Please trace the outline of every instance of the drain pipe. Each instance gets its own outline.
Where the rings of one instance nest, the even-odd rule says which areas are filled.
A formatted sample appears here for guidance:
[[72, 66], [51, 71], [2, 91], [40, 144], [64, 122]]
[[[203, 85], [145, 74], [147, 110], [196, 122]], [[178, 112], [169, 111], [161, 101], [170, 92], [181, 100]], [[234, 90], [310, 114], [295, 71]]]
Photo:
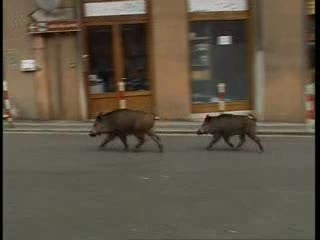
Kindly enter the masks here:
[[76, 59], [77, 59], [78, 72], [79, 88], [79, 104], [81, 120], [87, 120], [88, 118], [88, 102], [86, 88], [85, 83], [86, 79], [84, 75], [87, 71], [87, 66], [82, 62], [87, 59], [85, 59], [85, 55], [83, 55], [83, 46], [84, 48], [83, 34], [81, 12], [81, 7], [82, 1], [76, 0], [74, 0], [75, 8], [76, 8], [77, 20], [81, 30], [77, 33], [77, 39], [76, 44], [78, 55]]

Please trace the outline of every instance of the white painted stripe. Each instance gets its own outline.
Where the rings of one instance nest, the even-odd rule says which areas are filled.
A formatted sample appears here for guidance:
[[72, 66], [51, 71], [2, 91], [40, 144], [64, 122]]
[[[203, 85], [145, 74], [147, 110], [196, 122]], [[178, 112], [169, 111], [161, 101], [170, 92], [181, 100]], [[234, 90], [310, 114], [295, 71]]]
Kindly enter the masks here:
[[219, 105], [217, 106], [219, 106], [219, 110], [222, 111], [226, 110], [225, 109], [225, 102], [223, 101], [219, 101]]
[[119, 87], [119, 91], [122, 91], [120, 92], [125, 91], [125, 83], [121, 81], [121, 82], [118, 83]]
[[7, 91], [8, 90], [7, 83], [6, 81], [3, 81], [3, 91]]
[[307, 111], [312, 111], [313, 110], [313, 106], [312, 102], [308, 101], [305, 103], [306, 112]]
[[10, 105], [10, 101], [7, 99], [5, 99], [4, 103], [5, 101], [5, 109], [10, 110], [11, 106]]
[[120, 107], [120, 109], [122, 109], [126, 108], [126, 100], [124, 99], [120, 99], [119, 103]]

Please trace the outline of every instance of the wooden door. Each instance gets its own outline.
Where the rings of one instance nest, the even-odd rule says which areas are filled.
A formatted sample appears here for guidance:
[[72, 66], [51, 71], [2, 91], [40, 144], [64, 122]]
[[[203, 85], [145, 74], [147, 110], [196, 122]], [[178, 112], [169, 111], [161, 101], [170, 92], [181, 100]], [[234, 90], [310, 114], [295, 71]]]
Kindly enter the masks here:
[[147, 111], [151, 111], [152, 105], [152, 98], [151, 93], [148, 55], [147, 30], [145, 22], [113, 22], [109, 24], [87, 26], [86, 30], [86, 34], [88, 57], [89, 63], [87, 84], [88, 83], [89, 118], [94, 118], [98, 112], [108, 112], [119, 108], [118, 87], [118, 83], [124, 80], [126, 87], [125, 96], [127, 103], [127, 108]]

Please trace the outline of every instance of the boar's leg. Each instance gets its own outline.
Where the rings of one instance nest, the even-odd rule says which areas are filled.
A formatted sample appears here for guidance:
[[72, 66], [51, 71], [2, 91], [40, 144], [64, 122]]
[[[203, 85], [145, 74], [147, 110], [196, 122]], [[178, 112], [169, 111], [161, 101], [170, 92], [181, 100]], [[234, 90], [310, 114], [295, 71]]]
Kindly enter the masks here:
[[258, 145], [261, 152], [265, 151], [264, 150], [261, 143], [260, 138], [253, 134], [251, 133], [246, 134]]
[[155, 134], [155, 133], [151, 131], [147, 133], [150, 137], [158, 146], [160, 152], [163, 152], [163, 146], [161, 142], [160, 137]]
[[127, 143], [127, 137], [124, 135], [119, 135], [119, 137], [124, 146], [124, 150], [127, 151], [129, 147]]
[[144, 134], [135, 134], [135, 136], [138, 140], [139, 141], [137, 145], [135, 147], [136, 150], [140, 148], [144, 143], [145, 142], [145, 138]]
[[245, 135], [243, 134], [238, 137], [240, 137], [240, 141], [236, 147], [236, 149], [238, 149], [244, 144], [246, 139], [245, 140]]
[[99, 145], [99, 148], [102, 148], [103, 147], [112, 140], [116, 137], [116, 135], [111, 133], [112, 134], [107, 135], [107, 136], [103, 142]]
[[221, 136], [220, 134], [217, 134], [213, 136], [213, 138], [209, 144], [206, 149], [209, 150], [211, 149], [214, 144], [220, 140]]
[[230, 141], [230, 140], [229, 136], [223, 136], [224, 141], [232, 148], [234, 148], [234, 146]]

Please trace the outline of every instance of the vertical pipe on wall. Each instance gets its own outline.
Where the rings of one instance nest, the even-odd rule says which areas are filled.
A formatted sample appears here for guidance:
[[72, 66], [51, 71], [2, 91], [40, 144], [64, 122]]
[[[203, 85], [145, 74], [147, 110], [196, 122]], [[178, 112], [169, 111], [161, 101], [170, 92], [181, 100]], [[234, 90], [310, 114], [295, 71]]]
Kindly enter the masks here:
[[63, 103], [63, 96], [62, 92], [63, 92], [62, 86], [63, 88], [62, 79], [62, 69], [61, 62], [62, 64], [61, 51], [61, 39], [59, 33], [54, 33], [55, 48], [56, 54], [56, 64], [55, 62], [56, 67], [57, 85], [57, 93], [58, 99], [57, 97], [58, 103], [58, 118], [63, 119], [64, 119], [65, 115], [65, 113]]
[[264, 83], [265, 79], [264, 64], [263, 38], [262, 17], [262, 4], [261, 0], [254, 0], [252, 5], [254, 25], [254, 33], [255, 39], [254, 43], [255, 47], [254, 60], [254, 100], [255, 98], [254, 105], [254, 109], [256, 113], [259, 120], [264, 120]]
[[83, 49], [84, 43], [83, 39], [82, 22], [81, 20], [82, 16], [81, 6], [82, 2], [81, 0], [75, 0], [75, 6], [77, 18], [79, 24], [81, 28], [81, 31], [77, 32], [77, 37], [76, 44], [78, 52], [78, 56], [76, 57], [77, 63], [78, 68], [77, 69], [79, 85], [79, 104], [80, 116], [82, 120], [86, 120], [88, 117], [88, 111], [87, 100], [88, 102], [87, 96], [86, 89], [84, 81], [85, 81], [84, 77], [85, 67], [87, 67], [83, 65]]
[[39, 119], [42, 120], [48, 120], [50, 119], [49, 92], [49, 88], [47, 78], [47, 65], [46, 58], [47, 60], [46, 51], [46, 43], [44, 37], [40, 34], [38, 34], [33, 37], [33, 48], [34, 54], [38, 69], [35, 73], [35, 80], [36, 94], [37, 94], [36, 98], [39, 115]]

